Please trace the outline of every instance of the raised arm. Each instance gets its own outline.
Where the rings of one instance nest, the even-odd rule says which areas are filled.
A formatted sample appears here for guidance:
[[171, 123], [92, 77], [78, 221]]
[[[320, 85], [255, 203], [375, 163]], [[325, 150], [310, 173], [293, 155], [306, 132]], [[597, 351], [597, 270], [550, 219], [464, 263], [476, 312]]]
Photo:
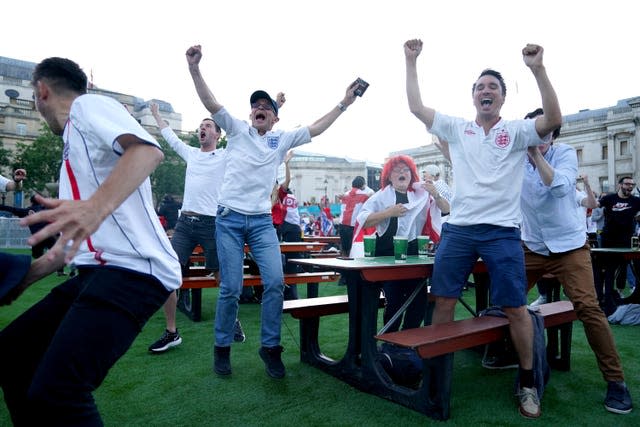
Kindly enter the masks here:
[[18, 191], [22, 189], [22, 181], [26, 178], [27, 174], [25, 169], [16, 169], [14, 172], [13, 180], [10, 180], [6, 185], [5, 191]]
[[542, 139], [562, 125], [562, 117], [560, 108], [556, 93], [547, 75], [545, 66], [543, 64], [543, 54], [544, 50], [541, 46], [533, 44], [527, 44], [522, 50], [523, 59], [526, 66], [530, 68], [536, 80], [540, 92], [544, 114], [536, 118], [536, 131]]
[[581, 203], [583, 207], [594, 209], [598, 206], [598, 202], [593, 191], [590, 186], [588, 177], [585, 173], [579, 176], [583, 181], [584, 187], [584, 191], [588, 197], [584, 198]]
[[409, 107], [411, 112], [430, 129], [432, 126], [435, 114], [435, 110], [425, 106], [422, 102], [418, 81], [417, 72], [417, 58], [421, 52], [423, 44], [421, 40], [417, 39], [413, 39], [405, 42], [404, 47], [406, 67], [406, 90]]
[[555, 175], [555, 171], [551, 165], [547, 161], [544, 157], [540, 150], [538, 146], [532, 146], [528, 148], [528, 155], [532, 162], [534, 163], [542, 181], [545, 186], [550, 186], [553, 180]]
[[117, 209], [148, 177], [163, 159], [163, 154], [156, 146], [148, 144], [131, 134], [126, 134], [117, 138], [118, 143], [122, 146], [124, 152], [108, 177], [91, 197], [87, 200], [73, 200], [41, 199], [37, 200], [49, 209], [27, 216], [21, 220], [21, 225], [28, 225], [43, 222], [50, 224], [27, 240], [30, 245], [34, 245], [42, 241], [49, 236], [61, 233], [60, 237], [54, 246], [46, 255], [50, 262], [63, 255], [66, 263], [70, 262], [81, 244], [98, 228], [105, 218]]
[[356, 100], [355, 90], [357, 86], [356, 80], [350, 84], [346, 91], [345, 95], [342, 101], [328, 113], [319, 119], [315, 121], [312, 125], [308, 126], [310, 134], [312, 138], [320, 134], [330, 127], [334, 122], [347, 108], [350, 105]]
[[285, 190], [289, 188], [291, 177], [289, 162], [293, 156], [294, 152], [293, 150], [290, 150], [287, 154], [284, 161], [285, 167], [285, 180], [282, 185], [282, 186]]
[[157, 103], [151, 101], [150, 105], [150, 109], [153, 116], [156, 122], [157, 126], [161, 129], [168, 127], [168, 124], [162, 118], [159, 113], [159, 107]]
[[199, 63], [202, 57], [201, 45], [194, 45], [187, 50], [186, 57], [188, 63], [189, 71], [193, 80], [198, 95], [205, 108], [212, 114], [214, 114], [222, 108], [222, 105], [218, 103], [202, 76], [199, 67]]
[[448, 141], [444, 140], [439, 139], [441, 138], [436, 137], [434, 141], [434, 144], [439, 150], [443, 155], [445, 159], [451, 163], [451, 159]]

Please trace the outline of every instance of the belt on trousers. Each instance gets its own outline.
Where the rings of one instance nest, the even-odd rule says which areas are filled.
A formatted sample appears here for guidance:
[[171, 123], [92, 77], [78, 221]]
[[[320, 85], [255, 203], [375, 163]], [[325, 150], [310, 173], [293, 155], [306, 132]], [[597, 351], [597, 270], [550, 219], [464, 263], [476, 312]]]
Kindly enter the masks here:
[[197, 222], [209, 220], [214, 220], [216, 216], [198, 215], [191, 215], [181, 214], [180, 218], [182, 218], [187, 221], [192, 222]]

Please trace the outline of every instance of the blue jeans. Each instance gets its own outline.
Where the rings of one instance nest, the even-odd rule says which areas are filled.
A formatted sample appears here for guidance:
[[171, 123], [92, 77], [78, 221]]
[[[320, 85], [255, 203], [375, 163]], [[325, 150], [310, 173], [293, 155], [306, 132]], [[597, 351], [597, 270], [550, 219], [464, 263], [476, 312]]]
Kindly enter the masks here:
[[441, 240], [435, 258], [431, 290], [434, 295], [443, 297], [458, 298], [477, 260], [481, 257], [487, 268], [491, 280], [490, 293], [491, 304], [506, 307], [519, 307], [526, 304], [527, 281], [525, 271], [524, 256], [519, 229], [485, 224], [466, 226], [458, 226], [446, 223], [442, 227]]
[[248, 244], [258, 267], [264, 288], [261, 311], [261, 341], [263, 347], [274, 347], [280, 344], [281, 323], [284, 285], [283, 269], [278, 238], [270, 214], [245, 215], [221, 206], [220, 205], [216, 220], [216, 241], [220, 251], [219, 261], [221, 281], [215, 320], [215, 346], [228, 347], [233, 341], [233, 327], [237, 317], [239, 301], [243, 286], [243, 271], [244, 243]]

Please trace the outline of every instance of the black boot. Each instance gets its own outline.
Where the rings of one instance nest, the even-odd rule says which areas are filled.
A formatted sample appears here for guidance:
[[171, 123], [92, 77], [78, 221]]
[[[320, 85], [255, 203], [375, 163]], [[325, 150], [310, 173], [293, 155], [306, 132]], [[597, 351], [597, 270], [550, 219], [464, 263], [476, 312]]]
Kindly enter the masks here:
[[224, 347], [214, 346], [214, 371], [216, 374], [224, 376], [229, 375], [233, 372], [231, 371], [230, 354], [230, 346]]
[[266, 371], [269, 376], [273, 378], [280, 379], [285, 376], [285, 368], [281, 360], [281, 354], [283, 350], [283, 346], [266, 347], [262, 346], [259, 351], [259, 354], [265, 364]]

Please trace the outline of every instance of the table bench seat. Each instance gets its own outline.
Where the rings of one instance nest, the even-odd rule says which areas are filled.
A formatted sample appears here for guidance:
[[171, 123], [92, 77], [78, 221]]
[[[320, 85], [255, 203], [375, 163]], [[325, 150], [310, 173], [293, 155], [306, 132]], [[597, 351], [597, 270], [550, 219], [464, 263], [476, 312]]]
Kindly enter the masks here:
[[[509, 322], [506, 318], [491, 316], [481, 316], [467, 319], [377, 335], [376, 339], [404, 347], [415, 349], [422, 359], [429, 358], [498, 341], [509, 334], [508, 326]], [[569, 325], [577, 318], [570, 301], [559, 301], [540, 305], [539, 313], [544, 319], [545, 328], [560, 327], [564, 325]], [[569, 357], [568, 353], [561, 357]]]
[[[288, 285], [292, 285], [312, 283], [333, 282], [339, 280], [339, 273], [333, 272], [304, 272], [302, 273], [294, 273], [284, 274], [284, 282]], [[219, 286], [214, 276], [195, 276], [193, 277], [183, 277], [181, 289], [196, 289], [216, 287]], [[262, 285], [261, 275], [244, 274], [243, 277], [243, 286], [257, 286]]]
[[[201, 290], [204, 288], [213, 288], [219, 286], [214, 276], [190, 276], [182, 278], [183, 282], [178, 294], [178, 309], [186, 315], [192, 320], [197, 322], [201, 320], [201, 305], [202, 299]], [[288, 285], [308, 284], [307, 293], [311, 286], [317, 287], [319, 283], [326, 282], [334, 282], [340, 279], [340, 274], [332, 271], [321, 271], [323, 272], [299, 273], [284, 274], [284, 282]], [[243, 286], [258, 286], [263, 284], [260, 275], [245, 274], [243, 277]], [[206, 270], [198, 270], [200, 275]]]
[[[410, 404], [417, 406], [422, 405], [430, 417], [437, 419], [448, 419], [449, 413], [453, 366], [453, 352], [497, 341], [509, 334], [508, 327], [509, 322], [506, 318], [491, 316], [483, 316], [378, 335], [376, 339], [400, 346], [415, 349], [423, 361], [423, 376], [420, 388], [411, 399]], [[553, 368], [569, 371], [571, 345], [572, 323], [577, 318], [570, 301], [558, 301], [539, 306], [539, 313], [543, 318], [548, 337], [547, 352], [548, 363]], [[559, 358], [557, 355], [558, 331], [560, 335], [561, 345]]]
[[[348, 295], [338, 295], [336, 296], [331, 296], [284, 301], [283, 306], [283, 312], [291, 314], [292, 317], [299, 320], [300, 347], [300, 357], [301, 361], [313, 365], [317, 364], [318, 359], [333, 363], [330, 358], [328, 358], [322, 353], [319, 343], [319, 332], [320, 318], [329, 315], [349, 313], [349, 304]], [[384, 307], [385, 303], [384, 295], [380, 293], [379, 300], [379, 308]]]
[[[331, 296], [293, 300], [284, 301], [283, 306], [283, 312], [291, 314], [291, 316], [297, 319], [316, 318], [328, 315], [348, 313], [349, 309], [348, 304], [348, 295]], [[384, 307], [385, 301], [384, 297], [381, 293], [380, 298], [380, 307]]]

